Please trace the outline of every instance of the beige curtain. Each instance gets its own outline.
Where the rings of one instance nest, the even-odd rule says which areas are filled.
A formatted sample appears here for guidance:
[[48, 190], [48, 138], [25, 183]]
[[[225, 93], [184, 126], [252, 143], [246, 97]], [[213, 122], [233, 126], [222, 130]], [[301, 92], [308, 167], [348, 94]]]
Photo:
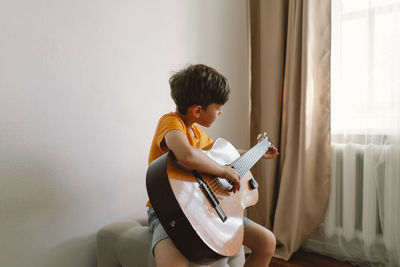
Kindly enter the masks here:
[[275, 256], [287, 260], [301, 245], [315, 229], [322, 219], [329, 195], [330, 177], [330, 6], [330, 0], [250, 0], [251, 34], [251, 69], [252, 73], [251, 92], [251, 136], [253, 144], [258, 133], [266, 130], [269, 138], [281, 151], [278, 159], [263, 161], [254, 168], [253, 173], [260, 185], [260, 196], [259, 203], [248, 211], [249, 217], [273, 231], [277, 239], [277, 248]]

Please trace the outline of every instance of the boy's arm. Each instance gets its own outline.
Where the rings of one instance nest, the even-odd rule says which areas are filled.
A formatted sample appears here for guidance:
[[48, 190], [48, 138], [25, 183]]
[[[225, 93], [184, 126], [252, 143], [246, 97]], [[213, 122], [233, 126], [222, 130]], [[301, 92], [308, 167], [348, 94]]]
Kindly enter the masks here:
[[217, 176], [221, 178], [224, 178], [229, 181], [233, 182], [233, 186], [232, 191], [235, 192], [240, 189], [240, 176], [237, 171], [230, 166], [223, 166], [219, 164], [209, 157], [199, 149], [192, 147], [186, 137], [184, 133], [178, 130], [171, 130], [165, 134], [164, 139], [167, 146], [172, 151], [179, 162], [180, 162], [190, 169], [196, 170], [202, 172]]

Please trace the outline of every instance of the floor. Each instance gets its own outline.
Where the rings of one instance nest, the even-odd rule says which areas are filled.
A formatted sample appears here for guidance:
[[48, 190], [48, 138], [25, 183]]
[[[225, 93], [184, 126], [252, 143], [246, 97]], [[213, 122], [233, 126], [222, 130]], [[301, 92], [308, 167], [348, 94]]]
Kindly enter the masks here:
[[346, 262], [338, 261], [329, 257], [328, 257], [314, 253], [299, 251], [293, 255], [290, 261], [284, 261], [279, 259], [273, 258], [270, 264], [270, 267], [354, 267], [354, 265]]

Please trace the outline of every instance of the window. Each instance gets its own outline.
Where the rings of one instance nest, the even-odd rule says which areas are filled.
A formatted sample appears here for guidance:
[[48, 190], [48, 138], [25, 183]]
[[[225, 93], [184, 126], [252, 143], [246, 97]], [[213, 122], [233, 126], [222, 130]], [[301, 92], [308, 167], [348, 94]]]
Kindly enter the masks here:
[[400, 0], [343, 0], [341, 1], [332, 1], [332, 80], [331, 99], [332, 115], [331, 119], [333, 135], [358, 135], [362, 134], [373, 135], [390, 135], [399, 130], [400, 114], [399, 110], [400, 104]]

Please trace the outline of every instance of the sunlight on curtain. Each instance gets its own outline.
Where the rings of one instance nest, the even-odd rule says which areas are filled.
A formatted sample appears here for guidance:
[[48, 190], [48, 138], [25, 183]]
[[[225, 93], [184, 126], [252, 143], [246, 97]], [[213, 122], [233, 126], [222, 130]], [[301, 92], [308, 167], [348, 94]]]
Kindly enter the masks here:
[[332, 156], [331, 194], [324, 221], [318, 229], [304, 245], [306, 248], [341, 259], [367, 262], [372, 266], [400, 266], [400, 111], [400, 0], [332, 0], [331, 110]]

